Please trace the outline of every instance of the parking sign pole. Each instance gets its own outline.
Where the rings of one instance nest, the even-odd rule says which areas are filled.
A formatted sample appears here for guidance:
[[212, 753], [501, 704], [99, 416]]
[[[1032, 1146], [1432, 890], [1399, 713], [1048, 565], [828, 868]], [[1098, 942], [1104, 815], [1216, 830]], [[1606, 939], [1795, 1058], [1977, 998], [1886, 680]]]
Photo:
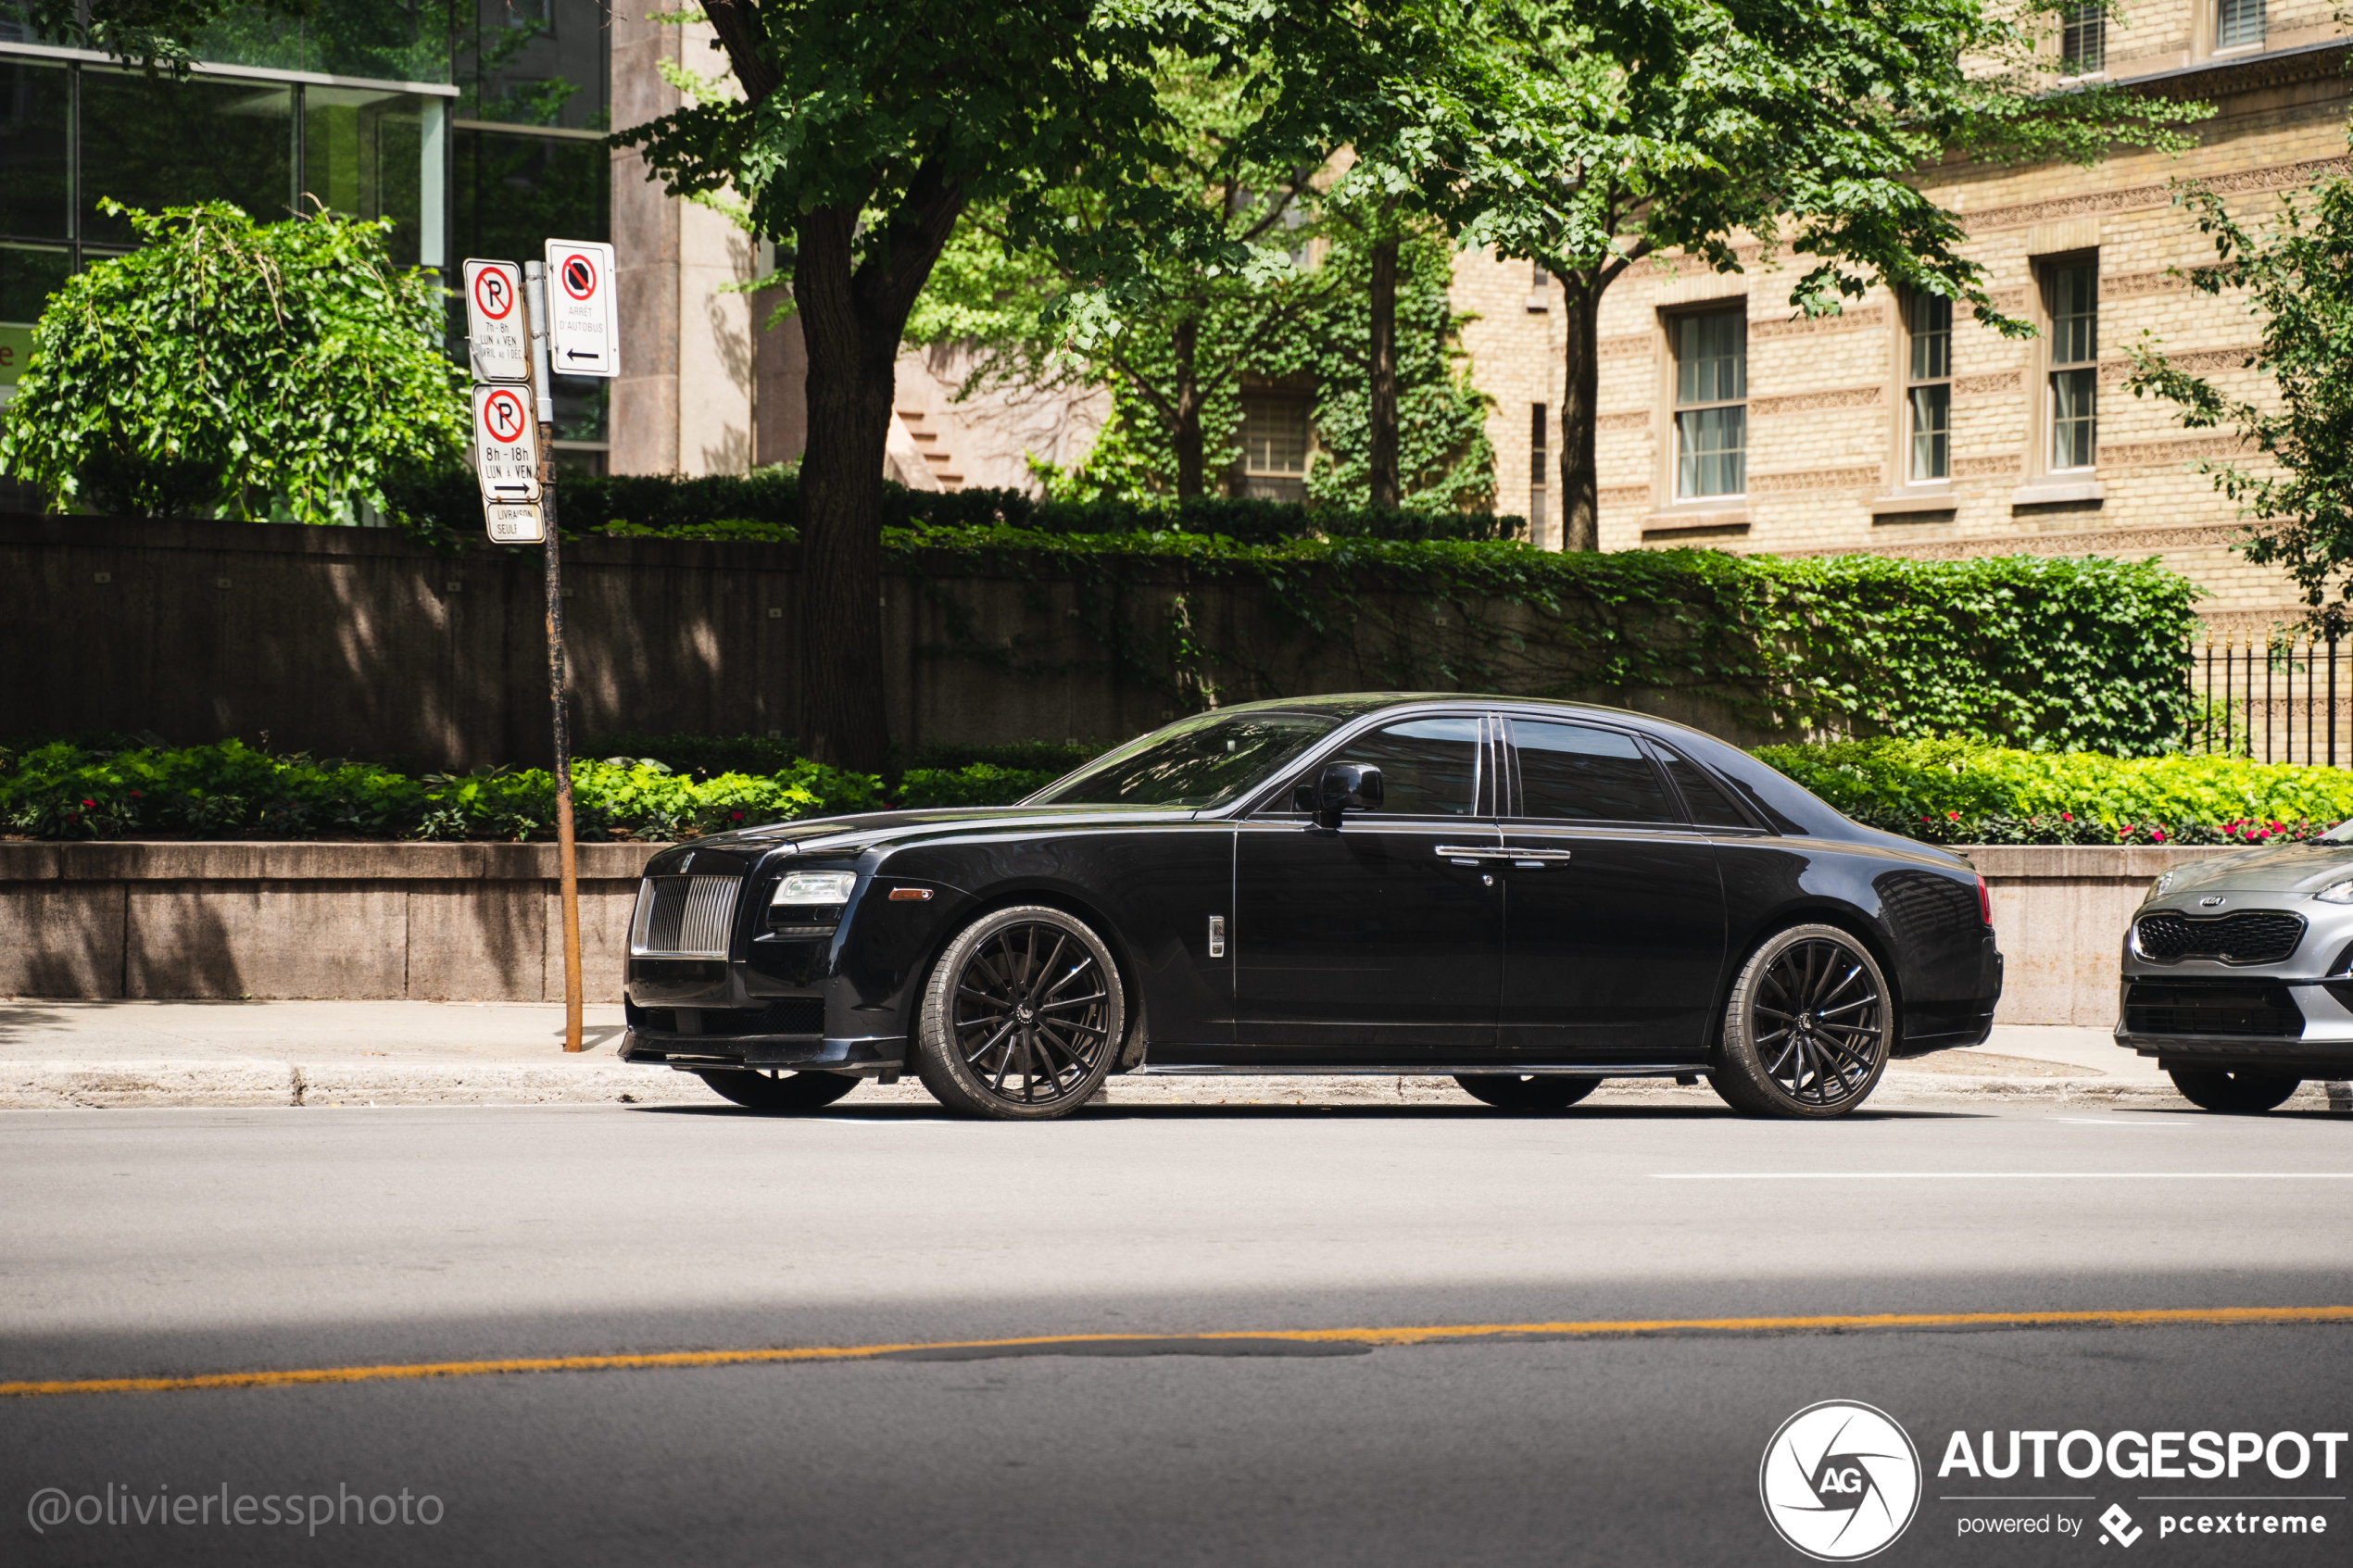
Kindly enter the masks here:
[[560, 904], [566, 1017], [564, 1051], [576, 1054], [583, 1049], [583, 986], [573, 809], [567, 714], [568, 675], [563, 637], [563, 608], [556, 487], [549, 424], [553, 416], [547, 334], [548, 311], [543, 262], [525, 261], [525, 306], [529, 315], [531, 351], [529, 371], [535, 415], [539, 427], [540, 483], [545, 528], [546, 621], [554, 749]]

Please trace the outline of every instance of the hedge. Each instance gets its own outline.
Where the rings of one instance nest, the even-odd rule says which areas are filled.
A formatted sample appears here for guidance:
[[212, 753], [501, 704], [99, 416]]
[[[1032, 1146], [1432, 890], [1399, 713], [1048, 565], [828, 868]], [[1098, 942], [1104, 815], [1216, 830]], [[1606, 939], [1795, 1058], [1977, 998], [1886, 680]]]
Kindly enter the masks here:
[[[1203, 501], [1175, 508], [1041, 503], [1012, 492], [921, 493], [885, 488], [885, 556], [938, 604], [949, 633], [926, 656], [984, 662], [1011, 678], [1069, 678], [1066, 652], [1036, 656], [988, 638], [937, 581], [968, 575], [1074, 584], [1077, 619], [1117, 684], [1157, 694], [1173, 711], [1288, 695], [1301, 670], [1336, 671], [1367, 686], [1637, 698], [1636, 694], [1682, 693], [1724, 705], [1754, 734], [1964, 734], [2005, 744], [2147, 756], [2172, 746], [2190, 713], [2184, 663], [2199, 588], [2151, 561], [2032, 557], [1923, 562], [1871, 556], [1783, 558], [1694, 549], [1562, 554], [1507, 540], [1444, 536], [1476, 529], [1463, 518], [1316, 510], [1262, 502]], [[733, 478], [612, 477], [569, 482], [560, 506], [567, 531], [791, 546], [797, 537], [799, 481], [787, 470]], [[476, 491], [454, 483], [410, 491], [410, 508], [454, 538], [479, 529]], [[1225, 589], [1241, 597], [1234, 648], [1215, 646], [1187, 596]]]
[[2228, 756], [2121, 758], [2098, 754], [2026, 751], [1955, 739], [1883, 740], [1758, 748], [1755, 755], [1851, 817], [1887, 831], [1934, 843], [2118, 844], [2122, 843], [2246, 844], [2310, 839], [2353, 815], [2353, 770], [2264, 764]]
[[[1172, 532], [1263, 544], [1315, 536], [1409, 540], [1504, 540], [1525, 536], [1526, 520], [1516, 515], [1336, 507], [1215, 497], [1159, 501], [1059, 501], [1039, 499], [1019, 490], [974, 488], [951, 492], [916, 491], [885, 481], [881, 521], [889, 529], [959, 529], [1009, 527], [1055, 537]], [[559, 519], [566, 533], [610, 532], [791, 543], [802, 520], [798, 469], [781, 464], [737, 476], [565, 475], [559, 491]], [[471, 472], [407, 476], [386, 487], [392, 514], [414, 533], [453, 541], [471, 541], [481, 530], [479, 484]]]

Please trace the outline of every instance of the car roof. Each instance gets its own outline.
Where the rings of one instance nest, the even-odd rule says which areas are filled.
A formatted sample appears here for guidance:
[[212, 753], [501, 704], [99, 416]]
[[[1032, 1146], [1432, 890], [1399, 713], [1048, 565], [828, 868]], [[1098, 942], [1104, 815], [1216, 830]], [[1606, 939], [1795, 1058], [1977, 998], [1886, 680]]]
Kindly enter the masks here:
[[1491, 693], [1441, 692], [1374, 692], [1336, 694], [1265, 700], [1219, 708], [1218, 713], [1269, 711], [1320, 713], [1347, 720], [1390, 709], [1437, 704], [1549, 709], [1685, 731], [1689, 726], [1631, 709], [1593, 703]]

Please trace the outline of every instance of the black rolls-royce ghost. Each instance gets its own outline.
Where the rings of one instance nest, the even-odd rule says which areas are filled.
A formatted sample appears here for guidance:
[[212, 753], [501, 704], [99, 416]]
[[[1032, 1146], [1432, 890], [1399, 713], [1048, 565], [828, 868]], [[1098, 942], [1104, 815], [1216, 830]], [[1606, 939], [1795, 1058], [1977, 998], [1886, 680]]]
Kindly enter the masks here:
[[681, 844], [650, 860], [629, 933], [625, 1060], [695, 1072], [725, 1098], [766, 1110], [816, 1109], [871, 1077], [913, 1073], [951, 1110], [1015, 1120], [1065, 1115], [1114, 1073], [1441, 1073], [1496, 1107], [1556, 1110], [1612, 1076], [1706, 1077], [1728, 1103], [1749, 1113], [1820, 1118], [1849, 1112], [1872, 1092], [1889, 1058], [1986, 1037], [2003, 976], [1982, 883], [1961, 858], [1860, 826], [1742, 751], [1691, 728], [1623, 710], [1541, 700], [1389, 694], [1272, 701], [1211, 711], [1136, 739], [1012, 808], [888, 812], [781, 823]]

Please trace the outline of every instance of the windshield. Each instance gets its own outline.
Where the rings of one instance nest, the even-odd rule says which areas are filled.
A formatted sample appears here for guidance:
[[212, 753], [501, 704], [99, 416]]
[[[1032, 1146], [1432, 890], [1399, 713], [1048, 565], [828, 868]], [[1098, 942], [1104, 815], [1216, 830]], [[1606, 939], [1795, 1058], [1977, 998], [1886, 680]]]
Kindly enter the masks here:
[[1206, 713], [1138, 738], [1034, 798], [1037, 803], [1091, 805], [1115, 804], [1201, 808], [1223, 805], [1265, 780], [1336, 726], [1334, 717], [1302, 713], [1253, 711], [1229, 714]]

